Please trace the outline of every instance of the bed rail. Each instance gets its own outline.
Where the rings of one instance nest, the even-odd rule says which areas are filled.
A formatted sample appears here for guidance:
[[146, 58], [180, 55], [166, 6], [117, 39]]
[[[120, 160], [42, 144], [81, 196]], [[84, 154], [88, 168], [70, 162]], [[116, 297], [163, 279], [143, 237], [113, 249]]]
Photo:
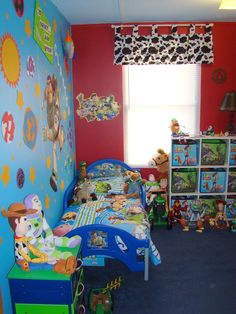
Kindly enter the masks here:
[[[119, 260], [128, 266], [131, 271], [144, 271], [144, 279], [148, 281], [149, 253], [149, 246], [150, 244], [148, 239], [138, 239], [129, 233], [122, 229], [119, 229], [115, 227], [97, 224], [92, 225], [88, 225], [79, 227], [71, 231], [66, 235], [69, 237], [76, 235], [80, 235], [82, 239], [82, 257], [97, 255], [104, 256], [113, 257]], [[137, 253], [144, 249], [144, 256], [141, 256]]]

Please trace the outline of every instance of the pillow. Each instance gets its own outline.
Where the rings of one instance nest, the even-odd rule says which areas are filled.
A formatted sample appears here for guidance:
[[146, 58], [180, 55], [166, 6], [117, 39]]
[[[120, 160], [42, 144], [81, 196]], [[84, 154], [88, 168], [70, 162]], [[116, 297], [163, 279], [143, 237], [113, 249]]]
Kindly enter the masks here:
[[63, 214], [63, 215], [59, 221], [55, 226], [53, 229], [53, 234], [56, 236], [63, 236], [72, 230], [76, 219], [78, 210], [78, 206], [71, 206], [67, 208]]
[[124, 167], [118, 164], [116, 164], [109, 162], [105, 162], [103, 163], [102, 163], [93, 167], [94, 168], [89, 171], [88, 170], [88, 175], [90, 178], [113, 177], [123, 177], [124, 173], [127, 169]]

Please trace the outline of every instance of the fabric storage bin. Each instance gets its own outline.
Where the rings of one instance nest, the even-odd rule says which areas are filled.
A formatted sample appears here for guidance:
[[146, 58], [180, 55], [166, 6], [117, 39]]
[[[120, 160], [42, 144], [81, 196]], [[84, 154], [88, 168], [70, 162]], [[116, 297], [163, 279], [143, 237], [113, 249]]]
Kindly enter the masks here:
[[225, 164], [226, 154], [226, 143], [224, 140], [216, 139], [204, 139], [203, 141], [202, 139], [201, 156], [201, 164], [204, 165], [223, 165]]
[[198, 163], [198, 148], [197, 141], [193, 140], [187, 140], [184, 144], [182, 143], [178, 140], [173, 140], [172, 145], [172, 166], [196, 166]]
[[217, 200], [223, 199], [222, 196], [202, 196], [199, 198], [202, 204], [202, 206], [205, 212], [205, 215], [214, 218], [216, 214], [217, 202]]
[[236, 218], [236, 195], [231, 195], [233, 196], [228, 196], [228, 198], [226, 200], [226, 215], [228, 219], [232, 219], [231, 220]]
[[228, 186], [227, 191], [230, 192], [236, 192], [236, 168], [231, 168], [230, 170], [229, 168], [228, 181]]
[[171, 191], [174, 193], [181, 193], [185, 192], [189, 193], [191, 192], [195, 192], [197, 187], [197, 170], [193, 168], [194, 169], [188, 168], [176, 168], [178, 169], [173, 169], [172, 174], [172, 178]]
[[200, 192], [203, 193], [223, 193], [225, 190], [226, 170], [221, 168], [213, 168], [209, 169], [203, 169], [201, 170], [200, 183]]
[[230, 144], [229, 159], [229, 165], [236, 165], [236, 140], [231, 140]]

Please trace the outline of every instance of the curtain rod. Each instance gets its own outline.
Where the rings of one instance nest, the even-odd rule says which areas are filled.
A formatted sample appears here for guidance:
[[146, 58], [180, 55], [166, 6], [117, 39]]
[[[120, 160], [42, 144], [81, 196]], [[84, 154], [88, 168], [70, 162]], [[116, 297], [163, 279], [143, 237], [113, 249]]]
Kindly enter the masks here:
[[126, 24], [122, 25], [123, 24], [119, 25], [114, 25], [110, 26], [113, 28], [122, 27], [132, 27], [136, 26], [145, 27], [162, 26], [174, 26], [172, 25], [179, 26], [189, 26], [193, 24], [193, 25], [198, 26], [206, 26], [208, 24], [209, 26], [213, 26], [213, 23], [199, 23], [201, 24], [196, 23], [182, 24], [178, 24], [172, 23], [174, 24], [130, 24], [124, 25]]

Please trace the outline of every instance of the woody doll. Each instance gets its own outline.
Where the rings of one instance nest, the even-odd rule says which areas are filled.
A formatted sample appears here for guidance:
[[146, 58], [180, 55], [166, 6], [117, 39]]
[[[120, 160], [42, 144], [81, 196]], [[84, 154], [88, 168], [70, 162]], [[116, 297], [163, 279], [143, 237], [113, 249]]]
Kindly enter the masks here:
[[63, 259], [57, 260], [43, 252], [42, 252], [30, 244], [31, 238], [26, 236], [29, 229], [29, 224], [27, 219], [27, 215], [36, 213], [36, 209], [27, 209], [23, 203], [12, 203], [8, 208], [8, 210], [2, 209], [2, 215], [8, 219], [9, 224], [14, 232], [14, 250], [16, 263], [24, 270], [26, 271], [42, 269], [52, 269], [58, 273], [67, 274], [71, 274], [75, 271], [77, 264], [76, 257], [71, 256], [64, 260]]

